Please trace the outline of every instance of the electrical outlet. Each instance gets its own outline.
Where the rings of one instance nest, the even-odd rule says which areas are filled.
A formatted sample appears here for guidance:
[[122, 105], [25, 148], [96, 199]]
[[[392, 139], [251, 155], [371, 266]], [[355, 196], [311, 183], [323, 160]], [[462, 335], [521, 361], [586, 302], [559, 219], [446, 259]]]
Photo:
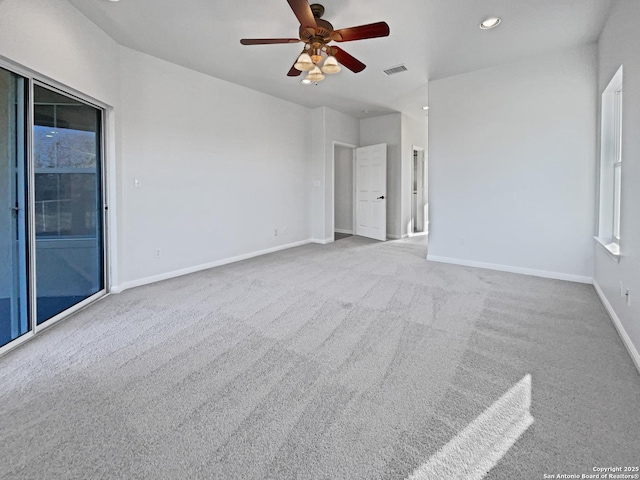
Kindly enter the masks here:
[[630, 291], [627, 287], [626, 291], [625, 296], [626, 294], [626, 302], [627, 306], [631, 306], [631, 298]]
[[465, 245], [465, 241], [464, 237], [459, 237], [459, 243], [462, 247], [463, 246]]
[[156, 248], [154, 251], [154, 256], [155, 258], [159, 258], [161, 255], [161, 250], [160, 248]]
[[625, 291], [622, 280], [621, 282], [620, 280], [619, 284], [620, 288], [620, 297], [624, 297], [626, 292]]
[[137, 178], [135, 178], [134, 181], [134, 188], [140, 188], [141, 184], [140, 180]]
[[274, 229], [274, 236], [278, 236], [278, 229]]
[[283, 235], [286, 235], [287, 231], [287, 227], [286, 226], [282, 228], [282, 231]]

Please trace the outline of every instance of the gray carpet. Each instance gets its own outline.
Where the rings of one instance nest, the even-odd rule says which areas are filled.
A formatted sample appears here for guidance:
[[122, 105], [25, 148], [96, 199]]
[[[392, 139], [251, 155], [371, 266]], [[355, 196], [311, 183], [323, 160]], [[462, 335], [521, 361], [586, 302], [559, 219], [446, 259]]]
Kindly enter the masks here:
[[426, 237], [382, 243], [352, 237], [326, 246], [307, 245], [109, 296], [0, 359], [0, 477], [4, 479], [406, 479], [530, 373], [533, 422], [484, 478], [491, 479], [541, 479], [545, 474], [590, 474], [594, 466], [638, 465], [640, 456], [640, 378], [591, 286], [424, 261]]
[[342, 233], [338, 232], [334, 232], [334, 239], [335, 241], [347, 238], [349, 238], [354, 235], [350, 234]]

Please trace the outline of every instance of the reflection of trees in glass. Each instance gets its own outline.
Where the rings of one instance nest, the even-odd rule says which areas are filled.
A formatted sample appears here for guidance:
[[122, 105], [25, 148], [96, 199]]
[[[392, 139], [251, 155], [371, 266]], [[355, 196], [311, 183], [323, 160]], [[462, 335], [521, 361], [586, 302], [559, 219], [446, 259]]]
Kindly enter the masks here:
[[96, 168], [96, 136], [95, 132], [38, 126], [34, 126], [35, 168]]
[[35, 192], [36, 199], [35, 212], [36, 234], [40, 236], [95, 235], [97, 226], [98, 180], [96, 173], [96, 132], [46, 126], [34, 126], [34, 146], [36, 187]]

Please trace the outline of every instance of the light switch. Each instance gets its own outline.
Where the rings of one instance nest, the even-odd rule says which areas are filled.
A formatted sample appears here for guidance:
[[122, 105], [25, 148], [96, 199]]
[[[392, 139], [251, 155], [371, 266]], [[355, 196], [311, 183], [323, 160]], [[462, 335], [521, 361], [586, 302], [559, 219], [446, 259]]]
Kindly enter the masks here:
[[313, 183], [313, 187], [320, 187], [321, 183], [320, 181], [314, 181]]
[[139, 179], [135, 178], [134, 181], [134, 188], [140, 188], [141, 184]]

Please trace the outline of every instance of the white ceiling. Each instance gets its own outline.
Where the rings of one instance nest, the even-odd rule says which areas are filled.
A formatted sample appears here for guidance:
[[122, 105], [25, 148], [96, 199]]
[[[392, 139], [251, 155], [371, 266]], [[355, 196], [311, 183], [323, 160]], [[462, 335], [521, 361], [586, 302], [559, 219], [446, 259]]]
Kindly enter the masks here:
[[[357, 75], [346, 69], [316, 85], [301, 85], [299, 77], [286, 77], [287, 72], [301, 49], [301, 44], [242, 46], [238, 41], [243, 38], [297, 37], [298, 23], [286, 0], [124, 0], [117, 2], [105, 0], [68, 0], [79, 10], [122, 45], [213, 76], [313, 108], [324, 105], [360, 118], [398, 111], [414, 116], [424, 115], [421, 107], [427, 103], [427, 81], [500, 64], [597, 40], [614, 0], [317, 0], [325, 6], [324, 19], [330, 21], [336, 29], [383, 21], [390, 25], [390, 37], [340, 43], [342, 48], [366, 64], [367, 68]], [[488, 16], [499, 16], [504, 20], [497, 29], [485, 31], [478, 29], [479, 23]], [[391, 76], [385, 75], [382, 70], [404, 63], [409, 71]]]

